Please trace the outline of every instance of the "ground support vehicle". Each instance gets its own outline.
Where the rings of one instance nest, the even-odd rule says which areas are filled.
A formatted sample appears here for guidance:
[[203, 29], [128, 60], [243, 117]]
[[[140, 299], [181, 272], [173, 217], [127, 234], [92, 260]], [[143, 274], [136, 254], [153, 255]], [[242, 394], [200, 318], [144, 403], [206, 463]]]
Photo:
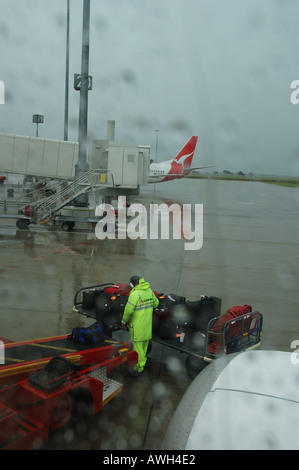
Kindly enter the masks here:
[[94, 228], [101, 219], [100, 217], [95, 216], [95, 208], [91, 209], [87, 208], [81, 208], [71, 207], [71, 208], [53, 216], [51, 220], [52, 224], [56, 226], [57, 225], [61, 226], [62, 230], [67, 231], [72, 231], [76, 225], [87, 224]]
[[[30, 224], [43, 224], [52, 221], [60, 221], [64, 230], [72, 230], [76, 221], [81, 222], [89, 222], [94, 225], [101, 219], [94, 215], [94, 209], [82, 209], [89, 210], [88, 214], [80, 214], [80, 208], [71, 207], [64, 209], [68, 206], [80, 196], [92, 190], [97, 192], [105, 189], [114, 187], [114, 182], [113, 175], [107, 170], [102, 169], [98, 170], [93, 169], [83, 173], [77, 178], [72, 180], [71, 182], [65, 181], [58, 186], [55, 191], [50, 191], [48, 196], [40, 198], [37, 191], [31, 193], [31, 199], [26, 203], [21, 199], [9, 204], [12, 212], [8, 214], [7, 200], [0, 201], [0, 205], [4, 214], [0, 214], [0, 218], [13, 218], [17, 219], [16, 224], [18, 229], [24, 229], [28, 228]], [[61, 214], [61, 211], [67, 211], [66, 215]]]
[[[153, 312], [153, 332], [152, 341], [177, 350], [187, 355], [185, 363], [187, 373], [192, 380], [210, 362], [219, 357], [234, 352], [239, 352], [260, 347], [261, 341], [263, 317], [259, 311], [252, 311], [251, 306], [233, 307], [222, 316], [220, 312], [221, 306], [221, 299], [214, 297], [207, 297], [194, 301], [189, 301], [182, 297], [171, 294], [166, 295], [155, 292], [160, 304]], [[81, 288], [75, 293], [74, 302], [74, 311], [95, 319], [102, 325], [106, 335], [112, 337], [112, 332], [121, 329], [121, 320], [126, 302], [131, 288], [124, 284], [107, 283]]]
[[[28, 211], [26, 210], [24, 214], [0, 214], [0, 219], [15, 219], [17, 228], [23, 230], [28, 229], [30, 224], [45, 224], [50, 223], [56, 226], [60, 225], [63, 231], [69, 231], [73, 230], [76, 224], [90, 224], [90, 227], [94, 227], [102, 218], [95, 216], [95, 209], [72, 208], [69, 214], [65, 215], [61, 214], [53, 214], [50, 218], [42, 220], [41, 222], [35, 222], [30, 213], [30, 207], [29, 207]], [[82, 217], [82, 214], [78, 211], [82, 212], [84, 209], [85, 213]]]
[[14, 449], [19, 450], [36, 448], [47, 441], [51, 429], [58, 429], [66, 423], [73, 413], [97, 413], [118, 393], [122, 390], [122, 384], [110, 378], [109, 374], [113, 368], [125, 363], [133, 367], [137, 362], [137, 353], [131, 350], [130, 344], [111, 340], [106, 340], [100, 344], [86, 345], [75, 343], [69, 339], [67, 335], [17, 343], [5, 342], [5, 364], [0, 366], [0, 449]]
[[66, 215], [59, 214], [55, 214], [48, 219], [46, 219], [41, 222], [35, 222], [30, 215], [16, 214], [6, 214], [4, 215], [0, 214], [0, 219], [16, 219], [16, 224], [17, 228], [23, 230], [28, 229], [30, 224], [45, 224], [50, 223], [56, 226], [60, 225], [63, 231], [69, 231], [73, 230], [76, 224], [90, 224], [90, 227], [95, 227], [97, 223], [102, 219], [95, 216], [95, 209], [84, 209], [86, 211], [86, 215], [82, 217], [77, 215], [78, 211], [82, 211], [83, 209], [76, 209], [78, 208], [72, 210], [72, 214]]
[[7, 214], [5, 215], [0, 215], [0, 218], [3, 219], [16, 219], [16, 224], [17, 228], [22, 229], [27, 229], [29, 226], [31, 222], [31, 218], [24, 215], [24, 216], [17, 214]]

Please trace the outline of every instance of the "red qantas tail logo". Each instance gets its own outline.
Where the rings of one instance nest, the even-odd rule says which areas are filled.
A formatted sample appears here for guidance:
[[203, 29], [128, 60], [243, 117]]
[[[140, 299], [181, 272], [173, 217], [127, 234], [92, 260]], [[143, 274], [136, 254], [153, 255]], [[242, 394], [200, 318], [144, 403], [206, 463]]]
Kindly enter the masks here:
[[191, 138], [172, 161], [170, 170], [168, 174], [163, 181], [179, 178], [186, 176], [189, 172], [194, 154], [194, 153], [198, 138], [197, 136], [192, 136]]
[[175, 158], [174, 157], [173, 163], [179, 163], [183, 166], [184, 170], [186, 168], [190, 168], [192, 161], [194, 153], [198, 138], [197, 136], [192, 136], [190, 140], [187, 143], [181, 150]]

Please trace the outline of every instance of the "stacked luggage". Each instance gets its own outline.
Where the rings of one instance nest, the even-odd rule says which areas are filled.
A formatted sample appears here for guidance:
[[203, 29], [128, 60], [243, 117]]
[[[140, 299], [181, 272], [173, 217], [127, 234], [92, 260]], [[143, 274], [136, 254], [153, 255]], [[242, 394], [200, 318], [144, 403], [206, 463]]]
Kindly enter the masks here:
[[[163, 339], [173, 338], [179, 333], [185, 332], [200, 331], [205, 334], [207, 329], [208, 324], [211, 318], [220, 316], [221, 303], [221, 299], [214, 297], [201, 297], [201, 299], [193, 301], [188, 301], [185, 297], [174, 294], [166, 294], [154, 292], [159, 301], [159, 306], [153, 311], [153, 334]], [[83, 298], [82, 307], [84, 311], [95, 311], [95, 317], [98, 323], [102, 324], [106, 332], [116, 330], [120, 328], [122, 316], [131, 290], [130, 286], [126, 284], [116, 284], [108, 287], [91, 289], [83, 292]]]

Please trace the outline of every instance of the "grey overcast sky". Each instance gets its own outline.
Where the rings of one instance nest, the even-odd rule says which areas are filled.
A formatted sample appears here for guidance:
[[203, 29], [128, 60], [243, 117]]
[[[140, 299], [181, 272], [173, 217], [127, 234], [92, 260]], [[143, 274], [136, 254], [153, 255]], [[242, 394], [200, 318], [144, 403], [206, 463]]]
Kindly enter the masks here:
[[[90, 141], [106, 137], [106, 122], [111, 119], [116, 121], [116, 140], [151, 145], [155, 157], [156, 129], [159, 129], [158, 161], [162, 161], [175, 155], [191, 135], [199, 135], [199, 140], [194, 161], [195, 165], [216, 165], [218, 171], [225, 170], [299, 176], [299, 106], [291, 103], [291, 82], [299, 79], [299, 0], [91, 0], [89, 73], [93, 76], [93, 89], [89, 94], [88, 128]], [[45, 122], [39, 126], [39, 136], [63, 140], [65, 77], [66, 0], [0, 0], [0, 79], [5, 83], [5, 104], [0, 105], [0, 132], [4, 133], [35, 136], [35, 128], [32, 122], [32, 114], [44, 114]], [[78, 141], [79, 92], [73, 89], [73, 75], [81, 71], [81, 57], [83, 0], [71, 0], [69, 140]]]

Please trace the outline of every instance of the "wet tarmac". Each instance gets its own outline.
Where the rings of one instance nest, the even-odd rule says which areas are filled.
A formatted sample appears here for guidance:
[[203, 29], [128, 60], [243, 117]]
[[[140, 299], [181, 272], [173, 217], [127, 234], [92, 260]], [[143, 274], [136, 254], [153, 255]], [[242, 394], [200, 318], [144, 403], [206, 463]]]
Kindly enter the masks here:
[[[69, 333], [74, 326], [88, 326], [90, 320], [72, 311], [75, 291], [81, 287], [108, 282], [127, 282], [132, 274], [142, 274], [151, 284], [152, 288], [161, 292], [183, 295], [190, 300], [198, 299], [203, 294], [222, 298], [222, 313], [234, 305], [250, 304], [264, 314], [262, 349], [290, 351], [292, 340], [299, 340], [299, 292], [299, 261], [299, 190], [252, 182], [237, 182], [185, 179], [146, 187], [134, 201], [142, 203], [146, 207], [153, 203], [203, 204], [203, 247], [198, 251], [184, 249], [184, 240], [116, 239], [98, 240], [92, 227], [76, 226], [72, 232], [63, 232], [59, 227], [45, 226], [30, 226], [29, 230], [17, 230], [14, 220], [0, 219], [0, 299], [1, 336], [17, 341]], [[155, 450], [159, 449], [172, 414], [190, 381], [184, 367], [185, 355], [154, 343], [144, 376], [137, 380], [126, 376], [124, 368], [113, 372], [115, 378], [124, 384], [124, 391], [106, 405], [101, 413], [88, 422], [75, 422], [53, 436], [45, 447], [49, 449], [142, 449]], [[128, 340], [126, 332], [117, 332], [113, 337]]]

